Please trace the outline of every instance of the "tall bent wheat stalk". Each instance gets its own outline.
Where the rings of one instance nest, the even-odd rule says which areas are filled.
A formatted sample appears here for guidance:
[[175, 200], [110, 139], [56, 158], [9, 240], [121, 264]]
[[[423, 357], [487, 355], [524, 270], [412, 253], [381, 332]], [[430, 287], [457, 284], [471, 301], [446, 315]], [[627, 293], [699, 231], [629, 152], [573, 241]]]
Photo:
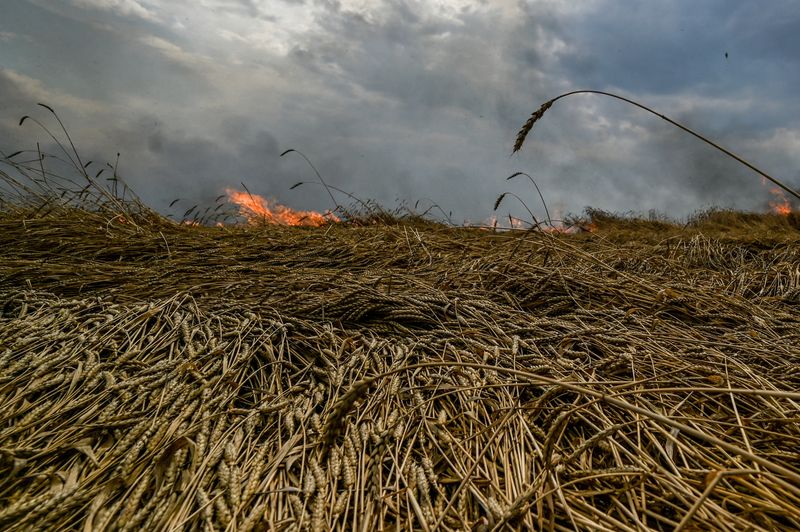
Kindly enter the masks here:
[[739, 156], [689, 128], [650, 108], [630, 99], [608, 92], [593, 90], [577, 90], [562, 94], [542, 104], [540, 108], [533, 113], [519, 131], [513, 149], [512, 154], [520, 150], [524, 142], [534, 125], [557, 100], [576, 94], [599, 94], [620, 100], [635, 106], [657, 116], [719, 150], [759, 174], [796, 198], [800, 200], [800, 192], [796, 191], [777, 179], [771, 176]]

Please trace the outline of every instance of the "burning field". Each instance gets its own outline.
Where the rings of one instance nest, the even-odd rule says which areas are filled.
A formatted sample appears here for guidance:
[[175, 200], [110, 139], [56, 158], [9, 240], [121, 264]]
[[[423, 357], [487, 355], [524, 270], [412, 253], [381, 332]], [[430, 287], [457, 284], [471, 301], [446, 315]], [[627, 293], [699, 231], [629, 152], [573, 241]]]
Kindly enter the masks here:
[[214, 227], [173, 223], [148, 211], [116, 213], [51, 204], [36, 208], [4, 204], [0, 217], [0, 526], [4, 530], [311, 530], [342, 529], [488, 530], [797, 529], [800, 523], [800, 230], [797, 216], [706, 213], [687, 225], [621, 219], [592, 212], [592, 232], [497, 231], [451, 227], [415, 219], [364, 225], [324, 220], [320, 227], [295, 227], [252, 218], [248, 225]]
[[[307, 158], [321, 185], [356, 200], [359, 210], [299, 211], [242, 190], [229, 189], [204, 211], [191, 206], [177, 223], [144, 206], [108, 164], [91, 176], [64, 129], [71, 151], [46, 128], [78, 173], [77, 181], [47, 171], [40, 150], [4, 155], [0, 181], [0, 529], [5, 530], [537, 530], [800, 530], [800, 217], [791, 203], [800, 193], [699, 134], [627, 98], [596, 91], [573, 91], [549, 100], [533, 113], [518, 134], [514, 152], [554, 101], [585, 92], [617, 98], [649, 111], [746, 165], [762, 176], [772, 198], [769, 215], [710, 210], [684, 224], [620, 217], [594, 210], [564, 226], [548, 222], [509, 220], [511, 228], [501, 230], [496, 219], [480, 227], [455, 227], [415, 213], [390, 213], [327, 184]], [[108, 168], [110, 186], [97, 180]]]

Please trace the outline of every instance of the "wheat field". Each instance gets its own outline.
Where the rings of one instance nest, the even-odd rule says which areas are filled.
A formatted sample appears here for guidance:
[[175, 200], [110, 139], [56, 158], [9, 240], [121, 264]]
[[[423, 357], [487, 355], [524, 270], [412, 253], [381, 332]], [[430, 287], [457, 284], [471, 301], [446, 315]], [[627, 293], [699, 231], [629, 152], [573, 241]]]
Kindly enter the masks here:
[[594, 232], [569, 235], [543, 231], [490, 231], [409, 219], [367, 224], [337, 223], [314, 228], [256, 225], [215, 227], [181, 225], [158, 217], [52, 205], [35, 207], [5, 204], [0, 214], [0, 523], [2, 530], [329, 530], [770, 530], [800, 528], [800, 227], [797, 217], [709, 212], [684, 225], [590, 213]]

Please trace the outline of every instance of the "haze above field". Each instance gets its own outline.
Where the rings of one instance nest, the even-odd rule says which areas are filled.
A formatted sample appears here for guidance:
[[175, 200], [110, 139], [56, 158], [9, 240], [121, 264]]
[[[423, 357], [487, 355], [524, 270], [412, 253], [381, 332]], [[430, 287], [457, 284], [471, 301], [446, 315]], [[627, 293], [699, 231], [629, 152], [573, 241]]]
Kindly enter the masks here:
[[796, 188], [800, 188], [800, 13], [794, 0], [764, 2], [671, 0], [650, 2], [458, 0], [414, 1], [331, 0], [20, 0], [4, 6], [0, 26], [0, 151], [10, 152], [49, 142], [30, 122], [16, 126], [23, 113], [48, 118], [36, 102], [48, 103], [63, 116], [85, 159], [112, 160], [121, 151], [120, 172], [146, 202], [163, 212], [174, 198], [186, 198], [179, 206], [208, 202], [243, 180], [254, 193], [271, 196], [297, 209], [329, 209], [331, 201], [319, 186], [288, 190], [297, 181], [314, 177], [300, 157], [278, 157], [283, 150], [296, 147], [311, 158], [329, 183], [392, 208], [396, 201], [431, 198], [459, 219], [486, 220], [498, 193], [511, 189], [541, 211], [529, 186], [503, 179], [518, 170], [535, 176], [552, 210], [579, 212], [587, 205], [608, 210], [662, 211], [678, 217], [711, 205], [764, 211], [771, 196], [755, 175], [665, 123], [619, 102], [583, 95], [559, 102], [535, 128], [519, 156], [509, 157], [517, 129], [543, 101], [570, 89], [587, 88], [620, 92], [701, 131]]

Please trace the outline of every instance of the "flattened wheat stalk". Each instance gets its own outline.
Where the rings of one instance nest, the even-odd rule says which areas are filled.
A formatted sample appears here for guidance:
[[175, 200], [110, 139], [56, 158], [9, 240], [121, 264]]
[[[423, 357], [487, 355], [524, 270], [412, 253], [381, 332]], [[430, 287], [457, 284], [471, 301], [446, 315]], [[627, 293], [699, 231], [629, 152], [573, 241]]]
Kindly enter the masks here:
[[800, 192], [794, 190], [787, 185], [756, 167], [739, 156], [689, 128], [648, 107], [630, 99], [612, 93], [594, 90], [577, 90], [562, 94], [546, 102], [536, 111], [529, 118], [519, 131], [511, 154], [518, 152], [521, 148], [524, 142], [534, 125], [557, 100], [576, 94], [597, 94], [617, 99], [635, 106], [657, 116], [708, 144], [759, 174], [796, 198], [800, 200]]

